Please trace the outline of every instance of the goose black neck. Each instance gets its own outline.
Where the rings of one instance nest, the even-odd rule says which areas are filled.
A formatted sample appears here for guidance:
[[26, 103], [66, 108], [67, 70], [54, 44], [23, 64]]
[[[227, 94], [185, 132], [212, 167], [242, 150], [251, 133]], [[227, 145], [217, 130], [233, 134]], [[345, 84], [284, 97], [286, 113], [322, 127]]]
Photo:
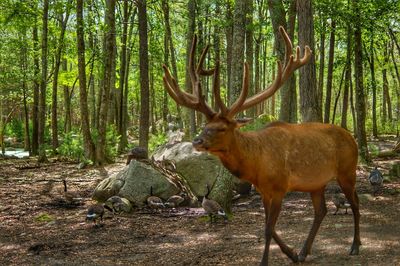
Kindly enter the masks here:
[[64, 188], [64, 192], [67, 192], [67, 187], [66, 180], [63, 180]]

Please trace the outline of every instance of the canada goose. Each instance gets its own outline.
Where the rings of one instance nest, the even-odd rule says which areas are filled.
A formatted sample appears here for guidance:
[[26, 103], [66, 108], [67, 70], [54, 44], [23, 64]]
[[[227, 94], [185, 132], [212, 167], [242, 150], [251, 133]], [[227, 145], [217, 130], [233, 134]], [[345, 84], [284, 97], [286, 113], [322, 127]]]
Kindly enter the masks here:
[[113, 196], [106, 200], [104, 207], [111, 211], [114, 215], [115, 213], [119, 214], [123, 211], [122, 209], [123, 205], [123, 201], [122, 201], [121, 197], [117, 196]]
[[334, 214], [335, 216], [340, 208], [345, 208], [345, 214], [349, 213], [347, 211], [347, 210], [350, 206], [350, 205], [343, 194], [339, 193], [337, 194], [335, 194], [333, 198], [333, 202], [336, 207], [336, 210]]
[[383, 176], [381, 172], [379, 171], [377, 167], [375, 167], [375, 169], [371, 171], [371, 172], [368, 179], [373, 189], [373, 195], [375, 196], [378, 191], [382, 185], [383, 181]]
[[210, 218], [210, 222], [213, 222], [214, 218], [216, 218], [216, 216], [221, 216], [223, 217], [225, 222], [227, 221], [227, 216], [225, 212], [222, 208], [219, 203], [214, 200], [208, 198], [210, 191], [208, 184], [207, 185], [207, 192], [202, 201], [202, 206], [207, 214], [208, 214]]
[[65, 199], [68, 203], [75, 204], [79, 204], [84, 199], [76, 192], [72, 191], [68, 191], [67, 186], [66, 180], [64, 178], [63, 180], [64, 190], [63, 194]]
[[166, 207], [175, 208], [179, 206], [185, 199], [184, 196], [186, 196], [182, 193], [179, 195], [174, 195], [168, 198], [168, 199], [165, 204]]
[[104, 205], [102, 204], [94, 204], [89, 206], [88, 211], [86, 217], [86, 221], [93, 221], [95, 226], [97, 226], [97, 221], [100, 217], [100, 221], [103, 221], [104, 209]]
[[147, 203], [150, 208], [152, 209], [156, 209], [165, 208], [165, 206], [162, 201], [161, 198], [158, 197], [153, 195], [153, 188], [151, 185], [150, 190], [150, 195], [147, 199]]

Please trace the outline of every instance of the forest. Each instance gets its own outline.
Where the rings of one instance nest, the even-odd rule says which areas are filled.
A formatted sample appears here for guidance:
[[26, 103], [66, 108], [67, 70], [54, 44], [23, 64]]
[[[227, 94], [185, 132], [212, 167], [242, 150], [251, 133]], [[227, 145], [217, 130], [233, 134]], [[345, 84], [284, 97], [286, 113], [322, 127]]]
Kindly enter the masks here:
[[[250, 95], [257, 93], [270, 84], [276, 70], [276, 61], [284, 59], [283, 41], [278, 33], [279, 24], [286, 28], [295, 46], [309, 45], [313, 53], [311, 62], [298, 73], [272, 98], [247, 111], [244, 116], [261, 120], [261, 124], [273, 120], [292, 122], [318, 121], [337, 124], [357, 134], [360, 154], [368, 160], [367, 136], [377, 137], [387, 134], [398, 134], [400, 97], [398, 2], [394, 1], [317, 1], [298, 5], [293, 1], [240, 1], [236, 4], [231, 1], [85, 1], [6, 1], [1, 2], [1, 81], [0, 89], [1, 115], [0, 138], [3, 154], [8, 140], [23, 144], [24, 149], [44, 160], [47, 156], [59, 154], [77, 160], [87, 160], [97, 164], [112, 162], [117, 155], [136, 145], [152, 150], [165, 141], [169, 123], [184, 130], [187, 140], [196, 135], [204, 122], [201, 116], [179, 106], [167, 95], [162, 83], [162, 64], [167, 65], [175, 78], [187, 91], [191, 91], [187, 69], [188, 59], [193, 35], [197, 33], [199, 51], [209, 44], [211, 48], [204, 64], [212, 67], [217, 60], [221, 62], [221, 93], [225, 102], [232, 103], [240, 93], [243, 62], [248, 62], [250, 77]], [[202, 80], [207, 102], [214, 102], [210, 77]]]
[[[345, 216], [329, 216], [323, 224], [318, 249], [308, 265], [324, 265], [381, 263], [376, 252], [386, 253], [385, 263], [399, 263], [399, 244], [393, 241], [389, 228], [400, 228], [395, 215], [399, 206], [400, 184], [400, 1], [392, 0], [177, 0], [1, 0], [0, 9], [0, 199], [17, 199], [14, 206], [0, 203], [0, 231], [10, 230], [0, 241], [1, 254], [12, 259], [0, 264], [43, 264], [71, 263], [69, 255], [76, 254], [76, 263], [84, 263], [89, 253], [99, 249], [105, 254], [89, 260], [88, 264], [114, 264], [153, 265], [161, 261], [163, 265], [256, 265], [261, 257], [263, 238], [260, 232], [264, 214], [258, 193], [253, 190], [236, 201], [231, 199], [237, 191], [232, 176], [225, 171], [215, 182], [215, 189], [210, 195], [222, 205], [229, 215], [228, 225], [206, 226], [196, 206], [172, 211], [152, 212], [137, 206], [133, 213], [105, 218], [105, 227], [88, 229], [82, 218], [89, 204], [93, 203], [92, 194], [101, 181], [117, 173], [125, 175], [125, 162], [135, 147], [143, 148], [146, 154], [153, 155], [171, 143], [171, 136], [178, 136], [178, 142], [190, 142], [201, 133], [209, 118], [204, 110], [211, 107], [218, 114], [224, 113], [225, 104], [238, 110], [237, 121], [251, 121], [241, 131], [259, 130], [276, 121], [298, 124], [312, 122], [335, 125], [344, 129], [354, 137], [358, 147], [357, 186], [361, 204], [368, 205], [364, 222], [369, 226], [364, 237], [364, 252], [369, 249], [369, 255], [348, 258], [344, 251], [351, 244], [339, 242], [335, 234], [351, 236], [352, 218]], [[312, 202], [294, 191], [283, 203], [279, 229], [289, 241], [299, 246], [308, 231], [308, 225], [298, 225], [290, 229], [298, 214], [312, 216]], [[247, 108], [236, 107], [246, 87], [250, 100], [261, 97], [279, 78], [291, 55], [308, 60], [271, 94], [254, 104], [245, 104]], [[81, 192], [85, 203], [71, 204], [54, 196], [63, 189], [62, 181], [67, 179], [72, 188]], [[378, 194], [370, 193], [373, 169], [383, 171]], [[270, 261], [274, 265], [286, 265], [289, 260], [277, 250], [271, 249]], [[381, 242], [372, 245], [380, 223], [386, 224]], [[151, 157], [153, 168], [161, 167], [164, 173], [171, 174], [170, 168]], [[116, 246], [109, 248], [90, 239], [94, 233], [101, 242], [110, 241]], [[207, 105], [199, 107], [188, 103], [198, 95]], [[327, 184], [327, 199], [337, 193], [337, 188]], [[113, 231], [120, 233], [124, 243], [109, 238]], [[136, 254], [116, 259], [114, 252], [123, 249], [122, 254]], [[290, 49], [280, 27], [284, 30], [294, 46]], [[191, 193], [201, 199], [206, 192], [204, 183], [200, 194]], [[175, 253], [177, 247], [183, 242], [187, 250]], [[248, 211], [254, 218], [246, 228]], [[195, 72], [190, 70], [197, 61], [201, 61]], [[202, 245], [209, 242], [214, 246], [203, 249]], [[129, 236], [124, 233], [132, 229], [136, 232]], [[160, 261], [150, 256], [152, 252], [159, 256]], [[188, 260], [186, 252], [193, 255], [193, 261]], [[78, 249], [79, 244], [85, 245], [86, 251]], [[202, 79], [194, 80], [198, 70]], [[132, 245], [138, 245], [139, 252], [134, 251]], [[163, 250], [174, 253], [170, 258]], [[249, 253], [248, 246], [257, 246]], [[134, 229], [145, 227], [140, 233]], [[237, 264], [229, 263], [233, 257]], [[49, 231], [42, 235], [45, 226]]]

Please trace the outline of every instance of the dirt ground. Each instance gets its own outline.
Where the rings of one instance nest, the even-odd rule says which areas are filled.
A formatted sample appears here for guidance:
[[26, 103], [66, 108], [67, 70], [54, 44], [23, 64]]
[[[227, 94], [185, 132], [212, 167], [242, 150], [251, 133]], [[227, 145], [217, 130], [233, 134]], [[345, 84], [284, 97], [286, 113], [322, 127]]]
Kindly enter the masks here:
[[[247, 198], [242, 198], [234, 203], [233, 216], [226, 225], [222, 220], [212, 224], [205, 220], [202, 209], [179, 208], [174, 212], [152, 213], [146, 209], [138, 210], [132, 213], [113, 217], [111, 213], [107, 213], [103, 226], [97, 228], [85, 221], [87, 206], [91, 204], [90, 195], [97, 183], [111, 173], [119, 171], [124, 166], [122, 158], [120, 162], [101, 168], [78, 169], [77, 165], [53, 160], [49, 163], [35, 168], [35, 159], [0, 159], [0, 265], [258, 265], [263, 252], [264, 242], [264, 213], [259, 195], [255, 193]], [[328, 214], [324, 219], [313, 246], [312, 253], [302, 265], [400, 265], [400, 179], [387, 181], [376, 197], [371, 196], [371, 188], [367, 179], [370, 167], [359, 167], [357, 188], [361, 205], [361, 236], [362, 244], [359, 256], [348, 256], [353, 236], [353, 219], [351, 211], [346, 215], [342, 209], [338, 215], [333, 215], [335, 208], [331, 200], [333, 194], [337, 187], [335, 183], [329, 185], [326, 192]], [[286, 198], [277, 225], [278, 232], [288, 245], [299, 251], [310, 229], [313, 217], [312, 205], [308, 194], [300, 193], [289, 193]], [[62, 178], [67, 178], [71, 190], [78, 191], [86, 199], [82, 206], [71, 206], [62, 201]], [[294, 265], [279, 249], [272, 240], [270, 256], [270, 265]], [[392, 160], [374, 161], [384, 173], [388, 172]]]

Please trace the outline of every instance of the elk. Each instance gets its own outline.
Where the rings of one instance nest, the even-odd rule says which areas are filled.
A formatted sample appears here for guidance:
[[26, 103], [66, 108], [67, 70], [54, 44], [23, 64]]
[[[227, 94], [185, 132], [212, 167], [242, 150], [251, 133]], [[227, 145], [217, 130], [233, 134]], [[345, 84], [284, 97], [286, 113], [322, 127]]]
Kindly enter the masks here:
[[[261, 265], [268, 265], [269, 248], [272, 237], [283, 252], [294, 262], [303, 262], [310, 253], [312, 244], [322, 221], [327, 212], [324, 193], [325, 187], [331, 180], [336, 179], [351, 206], [354, 220], [354, 238], [351, 248], [350, 255], [358, 255], [361, 243], [359, 233], [359, 202], [355, 188], [358, 151], [354, 138], [346, 130], [334, 125], [317, 123], [290, 124], [282, 122], [274, 122], [257, 131], [243, 132], [238, 129], [245, 123], [240, 119], [235, 119], [235, 115], [259, 103], [272, 96], [292, 74], [295, 70], [308, 63], [311, 57], [311, 50], [307, 45], [304, 50], [304, 55], [300, 59], [300, 48], [296, 47], [296, 56], [292, 52], [292, 43], [283, 27], [279, 27], [279, 31], [285, 43], [285, 56], [284, 65], [277, 61], [277, 75], [270, 86], [251, 97], [247, 98], [249, 87], [249, 80], [248, 65], [244, 62], [242, 89], [238, 99], [229, 107], [225, 105], [220, 95], [219, 62], [216, 61], [214, 69], [204, 69], [203, 65], [209, 46], [204, 49], [195, 68], [196, 35], [193, 40], [189, 63], [189, 70], [193, 93], [189, 93], [181, 90], [177, 82], [171, 75], [167, 67], [163, 66], [164, 72], [163, 83], [170, 96], [179, 104], [203, 113], [207, 117], [207, 122], [201, 134], [192, 141], [193, 146], [200, 151], [205, 151], [217, 156], [228, 170], [237, 177], [251, 182], [261, 195], [265, 211], [265, 245]], [[310, 192], [315, 214], [313, 224], [304, 245], [298, 254], [291, 248], [287, 246], [275, 230], [275, 226], [285, 194], [291, 191]], [[213, 92], [218, 110], [214, 110], [206, 103], [200, 81], [200, 76], [213, 76]]]

